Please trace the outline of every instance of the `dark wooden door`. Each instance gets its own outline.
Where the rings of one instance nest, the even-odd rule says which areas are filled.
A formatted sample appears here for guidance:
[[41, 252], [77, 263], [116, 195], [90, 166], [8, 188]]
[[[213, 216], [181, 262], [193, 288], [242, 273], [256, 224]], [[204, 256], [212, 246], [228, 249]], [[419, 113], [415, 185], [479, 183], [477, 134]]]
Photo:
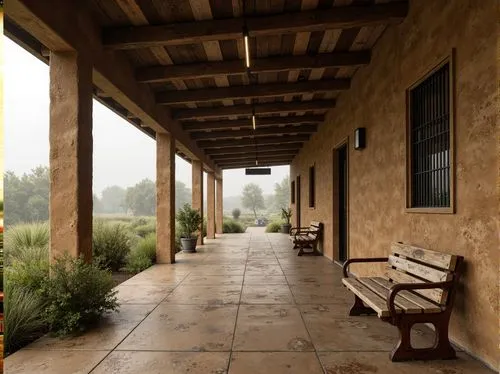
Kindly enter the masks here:
[[347, 155], [347, 145], [344, 145], [337, 150], [337, 163], [338, 161], [337, 169], [338, 173], [337, 177], [338, 185], [338, 239], [338, 258], [341, 263], [346, 262], [348, 255], [347, 249], [348, 243], [348, 199], [348, 177], [347, 170], [348, 172]]
[[300, 176], [297, 176], [296, 179], [296, 213], [295, 211], [296, 217], [296, 226], [299, 227], [301, 226], [301, 180]]

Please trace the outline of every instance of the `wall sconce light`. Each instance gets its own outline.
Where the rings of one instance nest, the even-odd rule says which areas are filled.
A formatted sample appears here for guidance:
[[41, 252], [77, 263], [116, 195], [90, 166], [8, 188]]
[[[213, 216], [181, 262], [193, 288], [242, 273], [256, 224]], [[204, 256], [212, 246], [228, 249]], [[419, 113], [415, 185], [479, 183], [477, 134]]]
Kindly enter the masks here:
[[365, 148], [366, 146], [366, 128], [357, 128], [356, 130], [355, 128], [354, 139], [354, 149], [356, 150], [360, 150]]

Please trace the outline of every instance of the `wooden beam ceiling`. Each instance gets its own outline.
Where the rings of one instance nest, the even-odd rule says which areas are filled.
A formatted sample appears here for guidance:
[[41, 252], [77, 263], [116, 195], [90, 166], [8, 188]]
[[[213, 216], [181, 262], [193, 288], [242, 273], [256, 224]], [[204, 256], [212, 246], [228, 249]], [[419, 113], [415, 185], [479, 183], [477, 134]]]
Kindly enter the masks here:
[[297, 153], [297, 151], [287, 151], [265, 152], [260, 152], [258, 151], [253, 153], [249, 152], [244, 154], [233, 154], [219, 155], [211, 156], [215, 163], [223, 162], [229, 160], [244, 160], [248, 159], [255, 158], [256, 155], [261, 158], [270, 157], [288, 157], [293, 158]]
[[217, 149], [217, 148], [206, 149], [204, 152], [212, 158], [220, 155], [239, 154], [244, 154], [254, 152], [257, 150], [258, 152], [269, 151], [298, 151], [302, 146], [302, 142], [275, 144], [269, 145], [265, 145], [259, 144], [256, 148], [255, 144], [243, 146], [237, 146], [221, 148]]
[[[183, 122], [182, 125], [184, 130], [190, 132], [213, 130], [219, 130], [235, 128], [252, 128], [253, 124], [250, 118], [245, 119], [213, 121], [197, 121]], [[281, 125], [316, 123], [321, 123], [325, 120], [323, 115], [303, 115], [305, 116], [281, 117], [265, 117], [261, 118], [257, 117], [256, 120], [257, 127], [265, 127]]]
[[281, 156], [273, 157], [275, 156], [267, 157], [262, 157], [257, 155], [257, 158], [255, 155], [252, 157], [248, 157], [247, 159], [231, 160], [222, 160], [217, 164], [224, 165], [236, 164], [249, 163], [255, 165], [255, 161], [257, 160], [259, 164], [270, 162], [283, 161], [290, 162], [292, 161], [294, 156]]
[[[276, 72], [280, 71], [293, 70], [355, 66], [367, 65], [370, 61], [370, 51], [354, 51], [352, 52], [339, 52], [319, 54], [314, 56], [308, 55], [300, 56], [272, 57], [252, 60], [251, 69], [252, 73]], [[177, 65], [159, 66], [154, 66], [141, 68], [136, 71], [136, 79], [140, 82], [145, 82], [149, 83], [170, 81], [176, 79], [184, 79], [207, 78], [223, 75], [225, 76], [229, 75], [246, 74], [247, 70], [244, 60], [233, 60], [229, 61], [213, 61], [198, 63]]]
[[350, 79], [345, 78], [341, 79], [334, 79], [289, 83], [278, 83], [255, 85], [236, 86], [182, 91], [164, 91], [156, 94], [156, 101], [160, 104], [185, 104], [190, 103], [220, 101], [226, 99], [245, 99], [281, 96], [285, 95], [308, 94], [346, 90], [350, 88]]
[[291, 161], [291, 160], [276, 161], [268, 162], [261, 162], [260, 161], [258, 165], [255, 165], [255, 159], [252, 163], [252, 161], [244, 162], [240, 164], [221, 164], [217, 165], [222, 169], [226, 169], [224, 170], [231, 169], [253, 168], [258, 167], [266, 167], [277, 166], [290, 165]]
[[209, 132], [197, 132], [191, 133], [191, 138], [195, 140], [224, 139], [254, 137], [259, 137], [271, 135], [294, 134], [311, 134], [317, 131], [317, 125], [310, 125], [291, 126], [260, 128], [244, 130], [213, 131]]
[[289, 34], [300, 32], [308, 32], [323, 31], [327, 29], [344, 29], [383, 24], [400, 23], [408, 12], [408, 2], [397, 2], [384, 4], [334, 7], [330, 9], [326, 9], [271, 15], [242, 18], [234, 18], [158, 25], [117, 27], [105, 29], [103, 33], [103, 44], [109, 49], [133, 49], [149, 47], [194, 44], [210, 41], [239, 39], [243, 37], [243, 30], [246, 25], [249, 36], [254, 37]]
[[[314, 110], [317, 111], [326, 111], [335, 106], [335, 100], [315, 100], [317, 101], [293, 102], [280, 102], [257, 104], [254, 105], [256, 115], [284, 114], [297, 112]], [[173, 111], [173, 115], [175, 119], [183, 120], [196, 119], [205, 119], [244, 115], [248, 116], [252, 114], [252, 105], [236, 105], [233, 106], [210, 108], [182, 109]]]
[[309, 135], [296, 135], [290, 136], [272, 136], [264, 138], [252, 139], [226, 140], [220, 140], [216, 141], [212, 140], [203, 140], [197, 142], [199, 147], [203, 149], [214, 148], [220, 148], [238, 146], [244, 146], [253, 145], [257, 144], [257, 146], [262, 145], [275, 144], [303, 142], [309, 140]]

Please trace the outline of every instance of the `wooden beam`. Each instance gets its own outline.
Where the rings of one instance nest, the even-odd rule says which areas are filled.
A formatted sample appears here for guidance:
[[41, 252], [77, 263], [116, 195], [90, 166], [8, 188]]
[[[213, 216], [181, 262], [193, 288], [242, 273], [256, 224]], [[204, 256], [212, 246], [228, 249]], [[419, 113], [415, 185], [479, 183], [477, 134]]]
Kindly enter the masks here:
[[243, 30], [245, 23], [250, 37], [290, 34], [301, 32], [307, 32], [322, 31], [328, 29], [343, 29], [386, 24], [400, 23], [406, 16], [408, 9], [408, 2], [393, 2], [384, 4], [334, 7], [327, 9], [272, 15], [244, 18], [234, 18], [169, 24], [150, 26], [120, 27], [106, 28], [103, 33], [103, 44], [109, 49], [133, 49], [160, 46], [166, 46], [203, 43], [207, 41], [239, 39], [243, 37]]
[[[244, 154], [248, 153], [255, 152], [256, 148], [255, 145], [251, 145], [247, 146], [221, 148], [207, 149], [204, 152], [212, 157], [217, 157], [218, 155], [239, 154]], [[298, 142], [296, 143], [290, 143], [267, 145], [263, 145], [259, 144], [257, 147], [258, 152], [269, 151], [298, 151], [302, 147], [302, 143]]]
[[311, 81], [288, 83], [274, 83], [270, 84], [238, 86], [181, 91], [173, 90], [160, 92], [156, 94], [156, 101], [160, 104], [181, 104], [203, 102], [220, 101], [226, 99], [235, 99], [258, 98], [281, 96], [289, 94], [297, 95], [299, 94], [316, 93], [346, 90], [350, 88], [350, 79], [345, 78], [343, 79], [334, 79]]
[[199, 147], [203, 149], [214, 148], [220, 148], [238, 146], [258, 145], [279, 144], [286, 143], [288, 142], [293, 143], [300, 142], [304, 142], [309, 140], [309, 135], [295, 135], [293, 136], [274, 136], [265, 138], [251, 139], [227, 140], [203, 140], [197, 142]]
[[[201, 121], [183, 122], [183, 129], [189, 132], [209, 130], [218, 130], [234, 128], [252, 128], [252, 120], [249, 118], [245, 119], [216, 121]], [[324, 116], [320, 115], [308, 115], [304, 116], [282, 117], [267, 117], [261, 118], [257, 117], [256, 120], [257, 127], [264, 127], [280, 125], [313, 123], [322, 123], [324, 120]]]
[[93, 67], [93, 82], [100, 90], [110, 94], [115, 101], [139, 118], [142, 123], [158, 132], [169, 132], [176, 140], [176, 147], [181, 150], [191, 158], [201, 160], [208, 169], [219, 173], [212, 161], [205, 155], [182, 129], [179, 123], [172, 118], [170, 111], [163, 107], [156, 105], [153, 94], [147, 86], [138, 83], [135, 79], [135, 72], [130, 63], [125, 56], [108, 52], [103, 49], [101, 29], [93, 17], [92, 12], [87, 6], [87, 2], [69, 2], [65, 0], [50, 0], [50, 5], [45, 2], [29, 0], [11, 0], [7, 5], [8, 17], [17, 25], [38, 40], [51, 51], [78, 51], [83, 54], [87, 54], [92, 57]]
[[236, 164], [237, 165], [249, 162], [255, 165], [255, 161], [257, 160], [259, 164], [281, 161], [287, 162], [291, 162], [293, 160], [293, 156], [289, 156], [267, 157], [261, 157], [257, 156], [257, 157], [253, 156], [243, 160], [227, 160], [219, 161], [218, 164], [221, 165], [232, 165]]
[[253, 167], [266, 167], [277, 166], [290, 165], [292, 160], [275, 161], [269, 162], [261, 162], [260, 161], [258, 165], [255, 165], [255, 159], [252, 163], [252, 161], [245, 162], [240, 164], [217, 164], [220, 168], [225, 170], [230, 169], [239, 169]]
[[195, 140], [220, 139], [228, 139], [252, 137], [259, 137], [271, 135], [294, 134], [311, 134], [317, 131], [317, 125], [302, 125], [300, 126], [291, 126], [260, 128], [244, 130], [213, 131], [209, 132], [197, 132], [191, 133], [191, 138]]
[[265, 152], [259, 152], [258, 150], [256, 153], [254, 148], [253, 152], [248, 152], [244, 154], [233, 154], [215, 155], [211, 158], [217, 163], [226, 161], [239, 160], [245, 160], [251, 158], [255, 158], [256, 154], [259, 158], [272, 157], [289, 157], [293, 158], [298, 152], [297, 150], [293, 151], [287, 151]]
[[[327, 111], [335, 106], [335, 100], [315, 100], [317, 101], [291, 102], [275, 102], [271, 103], [255, 104], [255, 115], [265, 115], [287, 113], [292, 113], [302, 111], [307, 111], [311, 110], [318, 111]], [[180, 120], [218, 118], [231, 116], [248, 115], [248, 116], [252, 114], [252, 105], [235, 105], [235, 106], [206, 108], [186, 109], [175, 110], [173, 113], [174, 118]]]
[[[308, 55], [300, 56], [275, 57], [258, 59], [252, 61], [251, 71], [255, 73], [276, 72], [290, 70], [294, 70], [336, 67], [355, 66], [367, 65], [370, 61], [370, 51], [355, 51], [353, 52], [337, 52], [320, 54], [313, 56]], [[149, 83], [158, 82], [164, 82], [176, 79], [185, 79], [206, 78], [231, 75], [246, 74], [247, 70], [244, 60], [234, 60], [216, 62], [212, 61], [199, 63], [177, 65], [161, 66], [155, 66], [139, 68], [136, 72], [136, 79], [140, 82], [145, 82]]]

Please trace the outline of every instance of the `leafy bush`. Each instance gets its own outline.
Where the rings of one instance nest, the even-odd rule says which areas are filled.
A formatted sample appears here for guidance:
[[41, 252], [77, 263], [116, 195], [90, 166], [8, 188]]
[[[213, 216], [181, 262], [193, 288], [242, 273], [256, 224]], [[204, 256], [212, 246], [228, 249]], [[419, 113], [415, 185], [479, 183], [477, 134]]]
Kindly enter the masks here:
[[132, 250], [127, 258], [126, 270], [133, 273], [137, 273], [149, 267], [156, 262], [156, 235], [153, 233], [148, 235], [143, 239], [140, 240], [137, 244]]
[[4, 338], [4, 348], [6, 354], [10, 354], [39, 337], [47, 330], [47, 324], [43, 312], [45, 305], [43, 298], [38, 293], [17, 287], [10, 284], [10, 279], [6, 277], [6, 286], [4, 304], [4, 323], [5, 327]]
[[234, 210], [233, 208], [232, 215], [235, 220], [238, 220], [241, 214], [241, 210], [237, 208], [235, 208]]
[[59, 335], [65, 335], [84, 330], [99, 320], [104, 313], [118, 310], [118, 304], [116, 296], [117, 291], [113, 291], [114, 282], [110, 271], [100, 269], [96, 264], [87, 264], [80, 258], [75, 259], [66, 254], [57, 259], [51, 268], [51, 276], [43, 285], [41, 292], [42, 297], [47, 303], [44, 309], [44, 317], [49, 325], [50, 330]]
[[156, 224], [154, 221], [153, 223], [149, 223], [144, 225], [136, 226], [134, 229], [135, 233], [141, 237], [143, 238], [152, 233], [155, 233], [156, 231]]
[[23, 251], [18, 253], [15, 257], [10, 257], [9, 264], [5, 269], [5, 274], [13, 288], [23, 289], [29, 291], [36, 291], [40, 289], [43, 283], [49, 275], [49, 254], [47, 248], [27, 247]]
[[266, 233], [275, 233], [280, 232], [281, 228], [281, 225], [284, 223], [280, 221], [273, 221], [268, 224], [266, 228]]
[[190, 238], [194, 237], [194, 235], [199, 229], [202, 222], [202, 218], [199, 210], [192, 209], [190, 205], [186, 203], [177, 213], [176, 218], [177, 219], [181, 229], [180, 231], [181, 237]]
[[231, 219], [225, 219], [223, 222], [223, 233], [244, 233], [246, 229], [240, 222], [237, 222]]
[[178, 221], [175, 221], [175, 243], [176, 253], [181, 251], [182, 250], [181, 243], [180, 239], [182, 234], [182, 229]]
[[94, 262], [102, 268], [107, 268], [113, 271], [117, 271], [125, 265], [127, 256], [130, 252], [130, 248], [132, 244], [131, 236], [127, 227], [121, 224], [111, 224], [98, 220], [94, 226], [92, 242], [93, 246], [93, 256]]
[[49, 233], [49, 226], [47, 222], [43, 223], [21, 224], [20, 225], [10, 226], [5, 231], [5, 247], [6, 263], [10, 263], [10, 260], [24, 255], [24, 248], [37, 248], [41, 251], [45, 250], [48, 255]]

